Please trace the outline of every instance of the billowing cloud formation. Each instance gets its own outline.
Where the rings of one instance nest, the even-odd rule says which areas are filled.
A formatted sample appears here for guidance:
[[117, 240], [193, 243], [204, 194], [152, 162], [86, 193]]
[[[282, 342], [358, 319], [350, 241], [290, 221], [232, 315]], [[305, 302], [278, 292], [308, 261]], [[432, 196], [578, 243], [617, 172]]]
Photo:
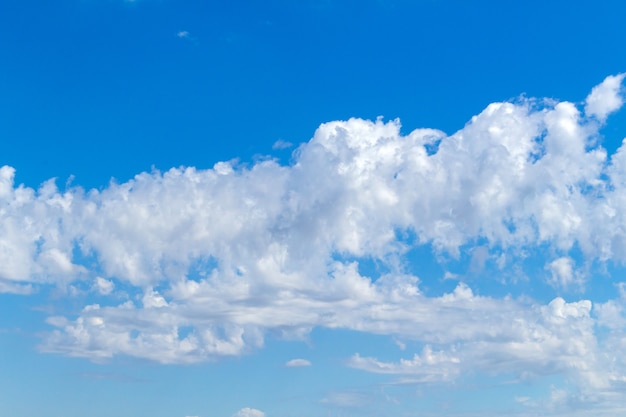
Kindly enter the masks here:
[[[550, 258], [544, 268], [555, 288], [583, 287], [586, 278], [574, 259], [574, 251], [586, 262], [626, 261], [626, 146], [609, 156], [600, 144], [599, 128], [623, 104], [622, 74], [608, 78], [592, 90], [582, 112], [574, 103], [527, 99], [491, 104], [451, 137], [435, 129], [419, 129], [402, 136], [398, 121], [387, 122], [353, 119], [322, 124], [312, 139], [295, 150], [293, 164], [285, 167], [270, 159], [248, 167], [222, 161], [211, 169], [179, 168], [164, 172], [141, 173], [128, 182], [90, 191], [73, 188], [60, 192], [51, 180], [36, 190], [13, 184], [14, 168], [0, 168], [0, 291], [27, 293], [42, 285], [87, 287], [102, 297], [102, 302], [86, 306], [76, 317], [52, 316], [47, 322], [55, 328], [42, 344], [42, 350], [95, 359], [124, 354], [167, 363], [188, 363], [241, 354], [262, 346], [267, 333], [290, 338], [304, 337], [313, 327], [341, 328], [419, 341], [429, 345], [418, 355], [392, 363], [356, 354], [347, 362], [351, 367], [428, 382], [450, 380], [468, 370], [525, 375], [565, 374], [596, 395], [610, 396], [626, 381], [625, 364], [619, 353], [624, 346], [624, 297], [598, 305], [595, 319], [590, 301], [567, 302], [558, 297], [545, 306], [525, 300], [477, 296], [465, 283], [448, 293], [433, 298], [424, 295], [404, 256], [414, 245], [431, 244], [437, 252], [457, 256], [463, 246], [481, 242], [476, 264], [493, 255], [501, 269], [522, 259], [539, 246]], [[358, 262], [367, 257], [383, 265], [385, 272], [377, 279], [362, 275]], [[596, 326], [612, 330], [599, 344]]]

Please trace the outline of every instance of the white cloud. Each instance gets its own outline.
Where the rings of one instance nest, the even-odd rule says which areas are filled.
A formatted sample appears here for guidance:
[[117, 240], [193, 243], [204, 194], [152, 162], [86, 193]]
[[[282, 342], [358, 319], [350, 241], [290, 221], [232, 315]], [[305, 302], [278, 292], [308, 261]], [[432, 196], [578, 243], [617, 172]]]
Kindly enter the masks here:
[[[415, 245], [431, 243], [439, 255], [458, 256], [464, 248], [473, 255], [476, 274], [495, 258], [502, 269], [533, 256], [550, 259], [546, 268], [554, 285], [563, 288], [582, 283], [583, 275], [574, 267], [578, 263], [626, 262], [626, 143], [610, 156], [597, 143], [599, 124], [590, 122], [618, 109], [619, 74], [591, 92], [584, 116], [573, 103], [524, 100], [513, 103], [492, 103], [461, 130], [449, 136], [435, 129], [419, 129], [402, 136], [399, 121], [349, 119], [322, 124], [312, 139], [295, 150], [293, 164], [286, 167], [268, 159], [245, 167], [233, 162], [219, 162], [211, 169], [180, 168], [139, 174], [130, 181], [87, 192], [74, 186], [61, 193], [50, 180], [36, 190], [14, 184], [14, 168], [0, 167], [0, 291], [17, 291], [49, 284], [88, 283], [110, 302], [47, 321], [54, 329], [42, 343], [41, 350], [100, 360], [122, 354], [167, 363], [190, 363], [241, 355], [263, 346], [267, 331], [291, 338], [304, 337], [315, 327], [350, 329], [428, 344], [432, 350], [394, 363], [357, 355], [348, 362], [357, 368], [411, 378], [445, 381], [461, 373], [477, 371], [531, 375], [563, 374], [598, 392], [610, 392], [625, 374], [623, 327], [614, 326], [610, 337], [599, 338], [593, 327], [621, 316], [622, 300], [598, 305], [592, 318], [590, 301], [567, 302], [559, 297], [548, 303], [478, 296], [465, 283], [441, 296], [425, 296], [404, 255]], [[377, 281], [358, 272], [361, 256], [377, 261], [387, 270]], [[142, 295], [116, 306], [112, 278], [118, 286]], [[414, 243], [398, 238], [403, 232], [415, 235]], [[440, 359], [446, 374], [428, 361]], [[97, 259], [96, 265], [84, 263], [84, 258]]]
[[169, 306], [165, 298], [151, 288], [148, 288], [144, 295], [142, 299], [142, 303], [144, 308], [165, 307]]
[[285, 141], [281, 139], [279, 139], [273, 144], [272, 149], [287, 149], [292, 147], [293, 145], [291, 142]]
[[570, 287], [573, 285], [582, 285], [583, 277], [581, 273], [575, 270], [574, 260], [570, 257], [561, 257], [549, 263], [546, 267], [551, 272], [551, 279], [548, 281], [554, 286], [564, 288]]
[[110, 280], [108, 280], [98, 276], [95, 279], [92, 287], [94, 291], [95, 291], [102, 295], [108, 295], [112, 293], [115, 287], [114, 283]]
[[0, 167], [0, 198], [4, 200], [8, 200], [12, 196], [13, 192], [13, 180], [15, 173], [15, 169], [11, 167], [7, 166]]
[[243, 408], [233, 415], [233, 417], [264, 417], [265, 413], [259, 410], [251, 408]]
[[293, 359], [286, 362], [285, 366], [288, 367], [307, 367], [311, 366], [311, 362], [305, 359]]
[[347, 363], [351, 367], [376, 373], [406, 375], [411, 375], [417, 377], [420, 382], [432, 382], [449, 380], [454, 377], [459, 373], [460, 363], [460, 359], [453, 355], [443, 352], [434, 352], [430, 346], [426, 346], [423, 350], [421, 355], [415, 354], [411, 360], [401, 359], [399, 363], [394, 363], [382, 362], [374, 358], [369, 357], [365, 358], [356, 353]]
[[33, 293], [34, 289], [32, 285], [28, 284], [24, 285], [6, 281], [4, 280], [0, 280], [0, 293], [11, 293], [16, 294], [27, 295]]
[[182, 40], [184, 40], [194, 43], [192, 44], [197, 44], [198, 40], [197, 38], [188, 31], [186, 30], [182, 30], [176, 33], [176, 37]]
[[[591, 303], [585, 300], [568, 304], [561, 298], [557, 298], [545, 306], [528, 306], [512, 301], [508, 303], [474, 295], [459, 296], [457, 290], [454, 294], [445, 295], [436, 303], [439, 307], [422, 307], [435, 323], [429, 331], [427, 324], [419, 323], [414, 326], [425, 334], [413, 335], [418, 339], [448, 347], [447, 351], [425, 347], [421, 354], [416, 354], [410, 359], [402, 359], [398, 362], [384, 362], [377, 359], [356, 354], [347, 362], [349, 366], [370, 372], [398, 375], [402, 383], [430, 383], [454, 380], [459, 375], [479, 369], [490, 374], [512, 373], [521, 378], [530, 378], [544, 375], [565, 374], [591, 389], [604, 389], [611, 385], [611, 363], [601, 358], [594, 332], [594, 322], [590, 316]], [[393, 314], [394, 321], [404, 321], [409, 315], [417, 314], [418, 308], [403, 314]], [[446, 306], [462, 310], [441, 312]], [[619, 373], [624, 372], [623, 361]], [[407, 328], [403, 333], [410, 334]]]
[[613, 300], [609, 300], [603, 303], [596, 303], [594, 306], [594, 310], [597, 316], [597, 322], [599, 325], [607, 327], [614, 330], [623, 330], [626, 326], [626, 318], [624, 314], [626, 303], [626, 294], [624, 294], [624, 283], [619, 283], [618, 288], [620, 291], [620, 298]]
[[585, 113], [590, 116], [594, 116], [603, 123], [606, 120], [607, 116], [620, 108], [623, 104], [624, 100], [622, 83], [626, 74], [625, 72], [614, 76], [609, 76], [599, 85], [593, 88], [586, 100], [585, 105]]
[[[8, 203], [2, 214], [0, 250], [0, 278], [38, 282], [42, 276], [75, 276], [82, 270], [71, 253], [77, 240], [83, 252], [97, 254], [105, 279], [113, 276], [140, 287], [179, 280], [196, 260], [211, 257], [219, 262], [219, 276], [239, 270], [260, 271], [265, 277], [273, 267], [281, 274], [293, 270], [292, 279], [312, 267], [311, 274], [327, 273], [325, 265], [334, 252], [373, 257], [387, 261], [402, 254], [407, 245], [397, 240], [396, 230], [414, 230], [421, 242], [432, 242], [438, 250], [456, 254], [461, 246], [481, 237], [506, 249], [541, 243], [550, 245], [564, 257], [576, 242], [587, 256], [625, 261], [620, 212], [625, 161], [621, 148], [607, 164], [606, 152], [600, 147], [588, 149], [588, 138], [596, 134], [570, 102], [557, 103], [539, 111], [533, 101], [491, 104], [462, 130], [449, 137], [433, 129], [420, 129], [402, 137], [399, 123], [355, 119], [322, 124], [311, 141], [299, 147], [293, 166], [281, 166], [272, 161], [264, 161], [246, 169], [222, 161], [213, 170], [173, 169], [165, 173], [141, 173], [131, 181], [88, 193], [74, 187], [61, 194], [50, 181], [37, 190], [13, 186], [14, 169], [2, 167], [1, 196]], [[440, 140], [438, 152], [429, 155], [424, 145]], [[484, 247], [480, 259], [487, 259]]]
[[403, 341], [396, 339], [394, 339], [394, 343], [398, 346], [399, 349], [403, 351], [406, 350], [406, 343], [403, 342]]

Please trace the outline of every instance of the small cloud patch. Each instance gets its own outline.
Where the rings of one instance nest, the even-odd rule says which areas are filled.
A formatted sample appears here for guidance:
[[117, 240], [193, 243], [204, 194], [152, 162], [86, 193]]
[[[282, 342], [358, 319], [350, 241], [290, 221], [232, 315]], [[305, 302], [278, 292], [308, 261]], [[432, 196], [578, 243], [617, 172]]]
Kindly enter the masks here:
[[246, 407], [247, 408], [243, 408], [233, 415], [232, 417], [265, 417], [265, 413], [257, 409], [250, 408]]
[[272, 149], [276, 150], [280, 150], [287, 149], [293, 147], [293, 145], [291, 142], [282, 140], [283, 139], [279, 139], [273, 144]]
[[308, 367], [312, 365], [311, 362], [305, 359], [293, 359], [285, 363], [286, 368], [287, 367]]

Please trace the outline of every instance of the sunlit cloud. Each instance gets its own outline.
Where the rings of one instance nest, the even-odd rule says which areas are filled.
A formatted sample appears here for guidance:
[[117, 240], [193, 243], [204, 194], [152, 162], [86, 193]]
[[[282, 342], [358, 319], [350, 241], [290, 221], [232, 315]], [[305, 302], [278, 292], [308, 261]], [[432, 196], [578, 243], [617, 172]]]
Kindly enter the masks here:
[[[27, 294], [45, 287], [75, 288], [63, 294], [90, 293], [94, 298], [74, 312], [51, 314], [46, 320], [51, 329], [41, 340], [39, 350], [101, 362], [117, 356], [130, 356], [162, 363], [196, 363], [246, 355], [264, 347], [267, 334], [304, 341], [314, 328], [342, 329], [390, 337], [402, 350], [402, 357], [392, 361], [356, 352], [344, 362], [351, 368], [419, 383], [452, 383], [462, 376], [480, 372], [529, 378], [556, 375], [566, 377], [585, 398], [611, 397], [626, 382], [624, 296], [595, 303], [581, 295], [591, 278], [584, 266], [626, 261], [626, 149], [623, 145], [610, 155], [600, 144], [600, 129], [623, 104], [623, 74], [607, 78], [591, 92], [584, 103], [534, 99], [492, 103], [452, 135], [430, 127], [402, 134], [400, 121], [352, 119], [321, 124], [310, 141], [298, 147], [289, 166], [267, 158], [249, 165], [220, 161], [211, 170], [186, 167], [139, 173], [130, 181], [88, 191], [72, 185], [61, 191], [51, 180], [36, 190], [15, 184], [15, 168], [0, 167], [0, 291]], [[529, 278], [576, 296], [575, 302], [558, 297], [546, 301], [480, 294], [458, 274], [446, 271], [442, 278], [455, 284], [441, 294], [428, 294], [406, 254], [423, 244], [432, 248], [434, 259], [470, 254], [470, 271], [479, 275], [490, 261], [502, 271], [534, 259], [543, 273]], [[361, 266], [369, 259], [381, 266], [376, 277]], [[237, 417], [264, 415], [259, 409], [241, 409]], [[310, 366], [308, 359], [286, 361], [286, 367]], [[412, 341], [427, 347], [411, 352]], [[187, 39], [189, 33], [181, 30], [176, 36]]]

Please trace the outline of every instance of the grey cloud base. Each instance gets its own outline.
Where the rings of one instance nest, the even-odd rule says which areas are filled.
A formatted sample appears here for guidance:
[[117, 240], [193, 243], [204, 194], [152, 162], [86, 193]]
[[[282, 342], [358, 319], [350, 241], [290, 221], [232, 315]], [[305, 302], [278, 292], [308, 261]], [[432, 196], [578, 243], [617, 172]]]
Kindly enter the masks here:
[[[13, 184], [14, 168], [0, 167], [0, 291], [28, 294], [45, 285], [57, 285], [68, 293], [91, 290], [103, 302], [86, 306], [74, 317], [50, 316], [47, 322], [54, 327], [42, 343], [41, 350], [100, 360], [122, 354], [168, 363], [190, 363], [243, 354], [262, 347], [267, 331], [288, 338], [303, 338], [313, 327], [340, 328], [421, 341], [428, 345], [420, 354], [393, 364], [355, 354], [346, 364], [366, 371], [391, 374], [416, 383], [451, 381], [467, 371], [512, 372], [522, 375], [565, 374], [572, 378], [586, 398], [611, 402], [626, 380], [623, 352], [626, 296], [596, 306], [586, 300], [568, 303], [558, 297], [546, 305], [524, 300], [478, 296], [464, 283], [448, 294], [430, 298], [421, 292], [419, 278], [411, 273], [404, 256], [412, 245], [431, 244], [439, 252], [457, 256], [461, 246], [485, 241], [503, 269], [519, 260], [525, 248], [543, 246], [554, 256], [545, 267], [555, 288], [582, 288], [587, 278], [575, 265], [573, 250], [579, 250], [587, 262], [624, 262], [626, 254], [626, 146], [609, 155], [600, 144], [599, 128], [623, 103], [623, 74], [608, 78], [592, 90], [581, 111], [575, 103], [525, 99], [512, 103], [493, 103], [452, 136], [433, 129], [418, 129], [403, 137], [399, 123], [353, 119], [322, 124], [312, 139], [297, 149], [290, 167], [266, 160], [245, 168], [224, 161], [207, 170], [188, 168], [140, 174], [125, 184], [112, 183], [101, 191], [72, 188], [60, 192], [51, 180], [37, 190]], [[358, 258], [374, 258], [390, 271], [375, 280], [359, 273]], [[416, 235], [414, 244], [398, 237], [404, 231]], [[601, 326], [612, 331], [600, 341], [596, 331]]]

